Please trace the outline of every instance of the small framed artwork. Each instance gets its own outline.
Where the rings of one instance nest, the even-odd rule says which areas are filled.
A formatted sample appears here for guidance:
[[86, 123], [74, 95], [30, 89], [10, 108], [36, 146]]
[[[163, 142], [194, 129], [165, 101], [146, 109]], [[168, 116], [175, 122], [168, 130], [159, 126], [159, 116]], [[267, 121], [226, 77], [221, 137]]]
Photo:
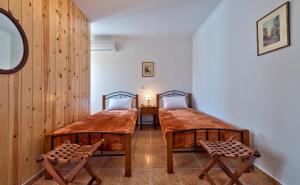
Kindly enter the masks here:
[[287, 2], [271, 12], [259, 20], [257, 22], [257, 55], [259, 56], [279, 49], [290, 46], [290, 27], [289, 6], [289, 2]]
[[142, 62], [142, 77], [154, 77], [154, 62]]

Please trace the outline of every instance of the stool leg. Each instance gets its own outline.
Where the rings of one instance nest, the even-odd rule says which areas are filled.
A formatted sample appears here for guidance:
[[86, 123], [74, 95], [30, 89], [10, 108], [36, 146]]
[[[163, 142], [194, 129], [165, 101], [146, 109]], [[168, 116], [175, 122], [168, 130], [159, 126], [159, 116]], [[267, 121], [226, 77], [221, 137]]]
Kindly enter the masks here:
[[47, 157], [43, 155], [43, 161], [42, 163], [48, 173], [49, 174], [50, 174], [59, 185], [67, 185], [67, 183], [59, 173], [54, 167], [52, 163], [49, 161]]
[[204, 178], [205, 172], [209, 172], [210, 170], [210, 169], [217, 163], [212, 159], [211, 158], [205, 166], [201, 173], [200, 172], [199, 178], [202, 179]]
[[101, 179], [93, 170], [91, 166], [87, 163], [85, 166], [85, 168], [87, 171], [92, 177], [92, 178], [89, 183], [90, 184], [92, 184], [96, 179], [96, 184], [99, 185], [100, 185], [102, 181], [101, 180]]
[[[240, 168], [235, 171], [233, 175], [237, 178], [241, 177], [242, 174], [248, 172], [248, 171], [252, 166], [252, 165], [255, 160], [255, 156], [251, 156], [250, 158], [244, 159], [242, 164]], [[225, 185], [232, 185], [234, 183], [233, 180], [231, 180]]]
[[214, 159], [215, 159], [217, 163], [220, 167], [231, 180], [227, 183], [225, 184], [227, 185], [231, 185], [235, 183], [237, 185], [243, 185], [239, 180], [238, 178], [240, 177], [235, 176], [227, 166], [223, 163], [219, 157], [215, 157]]

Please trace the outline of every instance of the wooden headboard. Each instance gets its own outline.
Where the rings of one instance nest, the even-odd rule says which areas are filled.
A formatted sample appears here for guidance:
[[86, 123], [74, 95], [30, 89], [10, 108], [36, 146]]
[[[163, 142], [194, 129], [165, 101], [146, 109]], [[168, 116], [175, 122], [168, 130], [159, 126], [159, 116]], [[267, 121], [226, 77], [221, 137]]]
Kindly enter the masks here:
[[138, 99], [138, 95], [133, 94], [128, 92], [120, 91], [116, 91], [118, 92], [115, 92], [105, 95], [102, 96], [102, 109], [105, 110], [106, 108], [106, 103], [107, 103], [106, 101], [113, 98], [114, 99], [122, 98], [126, 98], [127, 97], [132, 98], [134, 103], [133, 104], [137, 110], [139, 105]]
[[157, 94], [157, 107], [160, 108], [161, 106], [161, 102], [163, 97], [169, 97], [178, 96], [182, 96], [186, 97], [187, 104], [189, 108], [192, 108], [192, 94], [190, 93], [188, 93], [176, 90], [172, 90], [159, 94]]

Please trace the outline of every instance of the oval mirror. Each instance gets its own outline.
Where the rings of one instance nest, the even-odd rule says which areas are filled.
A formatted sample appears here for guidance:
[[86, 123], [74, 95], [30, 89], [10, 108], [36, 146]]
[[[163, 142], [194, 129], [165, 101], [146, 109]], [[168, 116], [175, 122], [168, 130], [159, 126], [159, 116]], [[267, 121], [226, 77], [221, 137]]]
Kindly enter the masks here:
[[28, 44], [26, 36], [24, 31], [21, 26], [15, 18], [8, 12], [0, 7], [0, 73], [5, 74], [13, 73], [21, 69], [25, 64], [27, 60], [28, 54]]

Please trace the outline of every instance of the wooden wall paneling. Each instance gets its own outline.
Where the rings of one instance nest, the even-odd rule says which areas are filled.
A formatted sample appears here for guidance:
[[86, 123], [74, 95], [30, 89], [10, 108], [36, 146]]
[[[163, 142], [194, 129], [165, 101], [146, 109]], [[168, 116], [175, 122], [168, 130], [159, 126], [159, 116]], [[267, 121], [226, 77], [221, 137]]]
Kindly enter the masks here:
[[32, 90], [33, 80], [32, 75], [33, 71], [32, 54], [33, 50], [32, 43], [33, 34], [32, 36], [33, 14], [32, 16], [33, 11], [32, 0], [23, 0], [22, 3], [22, 25], [25, 32], [27, 36], [29, 48], [29, 52], [28, 59], [26, 65], [22, 69], [22, 104], [21, 130], [20, 137], [22, 138], [20, 144], [20, 151], [21, 155], [20, 166], [21, 170], [20, 177], [22, 182], [26, 180], [30, 176], [31, 162], [34, 160], [31, 158], [32, 138], [32, 129], [33, 125], [32, 114]]
[[[8, 175], [9, 177], [8, 170], [7, 170], [9, 165], [8, 158], [8, 154], [9, 146], [7, 140], [9, 136], [8, 130], [9, 128], [8, 122], [9, 118], [8, 116], [9, 112], [9, 105], [8, 98], [9, 90], [8, 88], [4, 88], [2, 92], [1, 91], [0, 102], [0, 128], [1, 126], [0, 133], [0, 144], [1, 148], [0, 157], [0, 179], [1, 183], [7, 184], [8, 182]], [[0, 73], [0, 83], [1, 87], [7, 87], [8, 87], [9, 83], [9, 80], [7, 75], [1, 75]], [[8, 10], [8, 1], [6, 0], [0, 0], [0, 7], [6, 10]]]
[[42, 65], [42, 55], [43, 51], [42, 49], [43, 27], [42, 23], [43, 19], [42, 14], [43, 5], [42, 0], [33, 0], [33, 23], [34, 21], [33, 28], [33, 45], [32, 49], [33, 57], [33, 72], [32, 70], [33, 78], [33, 90], [32, 88], [33, 96], [33, 133], [32, 137], [31, 160], [32, 158], [31, 166], [32, 168], [30, 173], [32, 175], [40, 169], [40, 165], [34, 162], [37, 157], [42, 151], [43, 136], [42, 105], [42, 72], [43, 74]]
[[[19, 149], [20, 137], [19, 138], [20, 132], [21, 106], [21, 71], [9, 75], [9, 120], [8, 124], [9, 128], [9, 133], [8, 144], [9, 142], [8, 160], [9, 164], [8, 169], [8, 184], [16, 185], [20, 184], [19, 179], [19, 157], [20, 153]], [[18, 20], [21, 25], [22, 23], [22, 0], [9, 0], [9, 10], [14, 17]]]
[[43, 150], [44, 133], [47, 133], [62, 126], [73, 122], [89, 114], [89, 63], [89, 43], [86, 42], [90, 36], [87, 20], [80, 10], [76, 7], [72, 0], [0, 0], [0, 7], [10, 11], [19, 21], [23, 27], [27, 37], [29, 45], [29, 56], [25, 67], [16, 73], [8, 75], [0, 75], [0, 85], [5, 89], [1, 92], [0, 101], [0, 144], [1, 148], [0, 157], [0, 183], [6, 185], [18, 185], [24, 182], [40, 170], [40, 166], [36, 164], [35, 159]]
[[62, 31], [61, 27], [62, 7], [62, 1], [60, 0], [55, 0], [56, 7], [55, 11], [56, 23], [56, 53], [55, 57], [56, 67], [56, 80], [55, 78], [56, 86], [56, 108], [55, 106], [56, 112], [56, 128], [61, 128], [63, 125], [63, 117], [62, 112], [63, 114], [62, 101], [62, 53]]

